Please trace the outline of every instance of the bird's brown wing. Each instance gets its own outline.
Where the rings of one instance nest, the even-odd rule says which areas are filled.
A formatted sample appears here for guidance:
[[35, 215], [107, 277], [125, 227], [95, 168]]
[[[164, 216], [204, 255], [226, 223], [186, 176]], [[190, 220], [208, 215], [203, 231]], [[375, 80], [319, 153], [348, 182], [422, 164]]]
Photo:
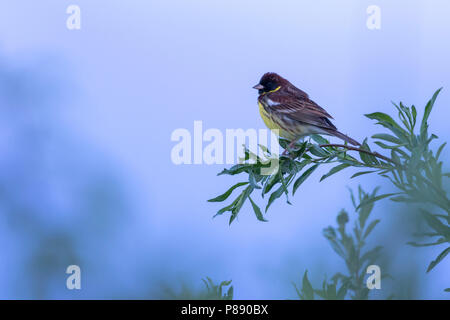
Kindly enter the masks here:
[[273, 92], [266, 97], [275, 102], [270, 107], [273, 112], [276, 112], [293, 120], [316, 126], [326, 129], [336, 130], [336, 128], [329, 119], [334, 119], [325, 110], [313, 101], [306, 97], [295, 97], [291, 95], [280, 92]]

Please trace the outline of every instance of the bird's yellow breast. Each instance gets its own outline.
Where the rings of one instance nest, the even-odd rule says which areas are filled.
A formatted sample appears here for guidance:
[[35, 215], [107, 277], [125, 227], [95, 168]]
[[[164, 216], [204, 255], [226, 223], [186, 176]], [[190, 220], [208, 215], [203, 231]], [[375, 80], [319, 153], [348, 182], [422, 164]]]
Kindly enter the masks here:
[[293, 140], [296, 136], [296, 135], [292, 130], [288, 130], [286, 127], [282, 127], [279, 123], [283, 123], [282, 119], [276, 119], [272, 118], [276, 115], [270, 115], [265, 109], [261, 102], [258, 101], [259, 111], [262, 118], [266, 126], [276, 134], [284, 138]]
[[272, 118], [267, 112], [264, 108], [264, 107], [259, 101], [258, 103], [259, 107], [259, 111], [262, 118], [265, 124], [268, 128], [272, 130], [277, 129], [279, 130], [280, 128], [278, 124], [272, 120]]

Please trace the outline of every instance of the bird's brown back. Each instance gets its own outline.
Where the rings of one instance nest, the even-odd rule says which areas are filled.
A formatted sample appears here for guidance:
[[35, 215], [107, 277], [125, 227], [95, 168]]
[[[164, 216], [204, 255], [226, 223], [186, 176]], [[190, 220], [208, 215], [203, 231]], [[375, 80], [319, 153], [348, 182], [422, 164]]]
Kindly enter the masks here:
[[333, 117], [325, 110], [312, 100], [309, 97], [305, 92], [297, 88], [288, 81], [284, 79], [279, 90], [272, 92], [260, 96], [259, 99], [269, 99], [274, 102], [269, 104], [265, 103], [266, 107], [270, 109], [271, 112], [276, 112], [293, 120], [331, 130], [336, 130], [336, 128], [329, 119], [333, 119]]

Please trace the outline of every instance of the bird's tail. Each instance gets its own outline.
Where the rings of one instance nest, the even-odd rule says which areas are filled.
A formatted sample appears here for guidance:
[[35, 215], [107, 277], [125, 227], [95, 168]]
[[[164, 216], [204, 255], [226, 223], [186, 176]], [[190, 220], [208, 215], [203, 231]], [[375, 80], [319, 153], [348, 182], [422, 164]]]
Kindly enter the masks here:
[[353, 145], [357, 146], [361, 146], [361, 144], [355, 140], [340, 132], [336, 130], [332, 130], [334, 131], [329, 131], [330, 133], [331, 134]]

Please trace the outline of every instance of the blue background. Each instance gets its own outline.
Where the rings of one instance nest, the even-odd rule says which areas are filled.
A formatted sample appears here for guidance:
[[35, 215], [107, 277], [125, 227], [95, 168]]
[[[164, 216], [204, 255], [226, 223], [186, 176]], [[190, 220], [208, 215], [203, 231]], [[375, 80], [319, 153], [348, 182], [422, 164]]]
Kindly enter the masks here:
[[[340, 130], [360, 140], [381, 130], [362, 114], [379, 111], [395, 114], [391, 101], [414, 104], [421, 110], [436, 89], [444, 87], [429, 121], [432, 130], [443, 142], [450, 139], [448, 127], [450, 88], [449, 1], [347, 1], [236, 1], [114, 1], [110, 0], [34, 1], [10, 1], [0, 3], [0, 298], [162, 298], [166, 289], [180, 290], [182, 284], [200, 290], [202, 277], [209, 276], [216, 281], [232, 279], [237, 299], [277, 299], [296, 298], [291, 282], [299, 282], [306, 268], [317, 287], [324, 277], [346, 269], [321, 234], [323, 228], [333, 223], [340, 208], [351, 208], [347, 187], [355, 187], [360, 183], [369, 191], [378, 184], [385, 193], [393, 189], [380, 178], [372, 175], [349, 180], [353, 170], [344, 171], [319, 184], [319, 177], [329, 169], [321, 168], [302, 187], [288, 206], [283, 200], [274, 204], [268, 214], [269, 223], [257, 222], [248, 203], [230, 227], [226, 216], [211, 219], [220, 206], [205, 201], [219, 194], [240, 178], [216, 176], [224, 165], [174, 165], [170, 158], [172, 131], [180, 127], [193, 131], [193, 120], [202, 120], [204, 128], [265, 128], [256, 106], [256, 92], [251, 88], [267, 70], [277, 72], [301, 88], [332, 115]], [[446, 298], [443, 288], [448, 287], [450, 258], [426, 275], [426, 266], [443, 248], [416, 249], [406, 246], [417, 226], [409, 208], [387, 201], [378, 203], [373, 216], [382, 220], [373, 234], [373, 244], [385, 245], [385, 265], [393, 276], [374, 297], [385, 297], [392, 293], [404, 298]], [[70, 291], [65, 288], [65, 267], [77, 263], [82, 269], [82, 291]], [[66, 29], [66, 8], [72, 3], [81, 7], [81, 30]], [[366, 8], [373, 3], [381, 7], [381, 30], [368, 30]], [[443, 159], [449, 161], [449, 150], [444, 150]]]

